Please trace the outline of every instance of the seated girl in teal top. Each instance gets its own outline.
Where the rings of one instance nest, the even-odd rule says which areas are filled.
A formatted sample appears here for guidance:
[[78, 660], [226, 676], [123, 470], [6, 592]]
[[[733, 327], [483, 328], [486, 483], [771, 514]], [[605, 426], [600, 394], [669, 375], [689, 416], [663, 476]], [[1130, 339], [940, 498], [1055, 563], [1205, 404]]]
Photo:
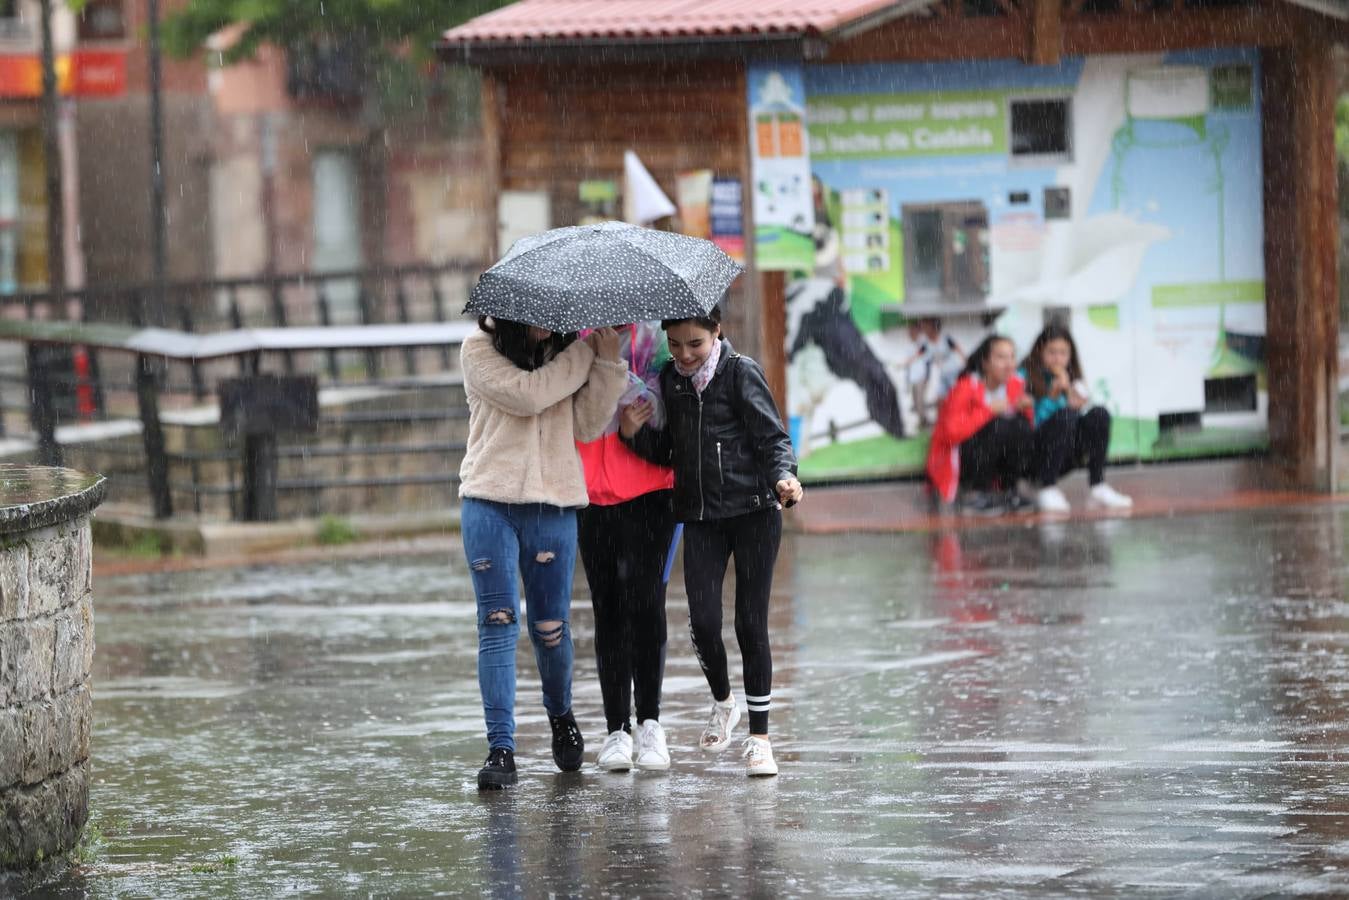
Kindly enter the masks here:
[[1057, 484], [1059, 477], [1086, 463], [1090, 482], [1089, 506], [1110, 509], [1128, 509], [1133, 501], [1104, 482], [1104, 471], [1110, 436], [1111, 420], [1107, 409], [1091, 405], [1075, 343], [1067, 327], [1052, 323], [1040, 333], [1021, 365], [1021, 372], [1034, 405], [1035, 427], [1034, 470], [1040, 483], [1035, 502], [1042, 512], [1068, 513], [1070, 505]]

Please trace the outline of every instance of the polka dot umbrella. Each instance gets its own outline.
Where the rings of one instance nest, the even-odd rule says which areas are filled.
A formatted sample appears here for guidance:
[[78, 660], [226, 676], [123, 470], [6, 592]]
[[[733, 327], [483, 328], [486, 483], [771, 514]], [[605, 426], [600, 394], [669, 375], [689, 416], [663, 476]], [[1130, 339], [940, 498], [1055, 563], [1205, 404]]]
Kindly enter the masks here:
[[464, 313], [519, 321], [561, 333], [596, 327], [642, 321], [701, 316], [719, 302], [731, 282], [744, 270], [710, 241], [613, 221], [592, 225], [562, 227], [517, 240], [504, 257], [482, 274], [471, 293]]

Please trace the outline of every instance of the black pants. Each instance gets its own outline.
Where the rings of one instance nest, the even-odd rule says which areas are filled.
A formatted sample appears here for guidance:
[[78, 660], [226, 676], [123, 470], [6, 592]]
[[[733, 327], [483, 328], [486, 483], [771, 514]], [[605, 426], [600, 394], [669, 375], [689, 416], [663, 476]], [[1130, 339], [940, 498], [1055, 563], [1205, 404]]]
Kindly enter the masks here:
[[768, 632], [768, 618], [773, 572], [781, 536], [782, 512], [771, 509], [726, 519], [686, 523], [684, 538], [685, 581], [689, 604], [691, 634], [696, 654], [715, 699], [724, 700], [731, 693], [726, 653], [722, 637], [722, 587], [729, 559], [734, 555], [736, 580], [735, 631], [742, 657], [744, 690], [752, 734], [767, 734], [772, 680], [772, 663]]
[[656, 491], [617, 505], [586, 507], [578, 512], [578, 547], [591, 593], [595, 620], [595, 649], [607, 729], [631, 731], [631, 716], [634, 699], [637, 722], [659, 718], [667, 639], [665, 586], [662, 576], [674, 529], [670, 490]]
[[1017, 480], [1029, 474], [1033, 441], [1033, 430], [1026, 418], [1021, 415], [996, 417], [960, 445], [960, 483], [962, 487], [980, 491], [997, 489], [1008, 490], [1014, 488]]
[[1100, 407], [1094, 407], [1084, 413], [1076, 410], [1063, 409], [1041, 423], [1035, 430], [1035, 471], [1041, 486], [1054, 485], [1060, 477], [1085, 462], [1089, 473], [1089, 483], [1093, 486], [1104, 482], [1104, 470], [1110, 438], [1111, 418], [1108, 411]]

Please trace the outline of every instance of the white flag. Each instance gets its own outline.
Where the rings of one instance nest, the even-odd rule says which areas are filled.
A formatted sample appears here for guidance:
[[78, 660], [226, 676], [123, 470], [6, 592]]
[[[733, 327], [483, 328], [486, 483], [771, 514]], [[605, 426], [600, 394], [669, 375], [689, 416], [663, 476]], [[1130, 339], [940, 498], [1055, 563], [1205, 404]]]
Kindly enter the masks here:
[[624, 190], [624, 220], [632, 224], [645, 225], [675, 213], [676, 208], [633, 151], [627, 150], [624, 156], [625, 183]]

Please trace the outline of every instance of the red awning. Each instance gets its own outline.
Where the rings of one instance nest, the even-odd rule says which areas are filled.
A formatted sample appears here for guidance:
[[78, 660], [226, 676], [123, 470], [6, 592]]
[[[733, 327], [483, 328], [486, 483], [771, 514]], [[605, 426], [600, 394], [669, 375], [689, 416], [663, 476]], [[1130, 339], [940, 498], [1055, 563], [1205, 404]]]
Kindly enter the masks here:
[[483, 44], [538, 44], [579, 41], [590, 42], [722, 38], [752, 39], [756, 36], [821, 36], [887, 8], [900, 12], [927, 3], [899, 0], [693, 0], [678, 2], [653, 0], [524, 0], [476, 18], [444, 34], [445, 46], [469, 46]]

